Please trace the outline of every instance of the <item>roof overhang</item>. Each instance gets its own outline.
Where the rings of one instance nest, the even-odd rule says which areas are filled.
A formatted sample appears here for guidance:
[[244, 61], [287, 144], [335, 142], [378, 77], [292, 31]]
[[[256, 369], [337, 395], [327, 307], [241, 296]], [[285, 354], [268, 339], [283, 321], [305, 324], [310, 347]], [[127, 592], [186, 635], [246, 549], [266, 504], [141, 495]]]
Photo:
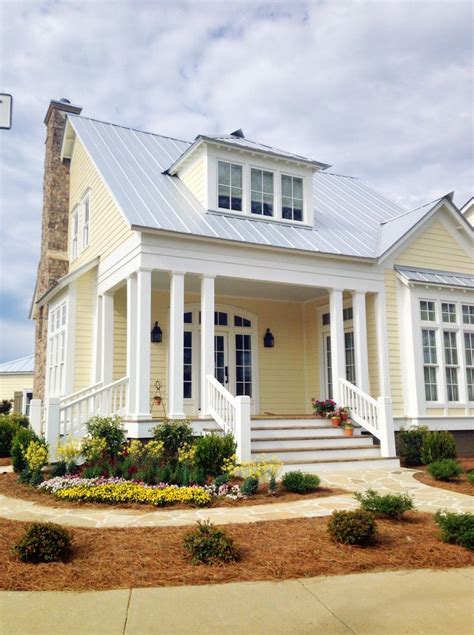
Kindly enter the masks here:
[[396, 265], [394, 268], [398, 275], [398, 277], [406, 286], [416, 286], [445, 287], [453, 289], [474, 290], [474, 274], [469, 274], [436, 270], [424, 268], [413, 267]]
[[241, 145], [238, 146], [229, 141], [222, 139], [217, 140], [205, 135], [199, 135], [195, 140], [165, 172], [172, 176], [176, 175], [182, 165], [204, 144], [208, 144], [217, 147], [223, 146], [236, 151], [255, 155], [266, 156], [293, 164], [308, 167], [315, 171], [329, 168], [331, 165], [303, 158], [298, 158], [271, 150], [266, 150], [255, 148], [246, 147]]
[[36, 305], [42, 305], [49, 302], [62, 290], [81, 276], [99, 265], [100, 258], [96, 257], [72, 272], [71, 272], [60, 278], [56, 284], [52, 287], [42, 296], [36, 300]]
[[66, 124], [63, 136], [61, 151], [61, 162], [65, 159], [71, 159], [75, 140], [76, 136], [76, 133], [72, 124], [69, 117], [67, 117]]

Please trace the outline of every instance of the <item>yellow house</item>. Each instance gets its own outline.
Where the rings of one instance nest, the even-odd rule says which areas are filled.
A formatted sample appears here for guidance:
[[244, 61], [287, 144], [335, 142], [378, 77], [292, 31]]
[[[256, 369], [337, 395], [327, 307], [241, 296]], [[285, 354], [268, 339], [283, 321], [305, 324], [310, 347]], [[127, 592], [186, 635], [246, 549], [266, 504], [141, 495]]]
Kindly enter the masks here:
[[[197, 431], [224, 430], [235, 434], [241, 458], [271, 452], [289, 465], [318, 470], [330, 467], [397, 465], [393, 431], [406, 424], [470, 431], [474, 413], [474, 278], [472, 230], [448, 194], [413, 211], [404, 209], [356, 179], [331, 172], [329, 165], [246, 139], [241, 129], [224, 136], [199, 135], [192, 143], [81, 117], [79, 108], [64, 102], [52, 102], [49, 111], [63, 114], [63, 133], [58, 163], [68, 168], [68, 204], [61, 223], [66, 248], [69, 271], [36, 298], [34, 316], [43, 320], [36, 358], [45, 346], [45, 363], [36, 369], [38, 386], [44, 376], [45, 425], [49, 435], [81, 433], [91, 412], [123, 416], [130, 437], [147, 438], [156, 418], [191, 418]], [[312, 398], [348, 406], [356, 429], [351, 437], [312, 416]], [[45, 196], [44, 213], [50, 221], [49, 197]]]
[[14, 402], [15, 396], [22, 394], [18, 404], [18, 408], [21, 413], [27, 415], [29, 412], [29, 404], [33, 394], [34, 364], [34, 355], [30, 355], [25, 357], [0, 364], [0, 401], [6, 400]]

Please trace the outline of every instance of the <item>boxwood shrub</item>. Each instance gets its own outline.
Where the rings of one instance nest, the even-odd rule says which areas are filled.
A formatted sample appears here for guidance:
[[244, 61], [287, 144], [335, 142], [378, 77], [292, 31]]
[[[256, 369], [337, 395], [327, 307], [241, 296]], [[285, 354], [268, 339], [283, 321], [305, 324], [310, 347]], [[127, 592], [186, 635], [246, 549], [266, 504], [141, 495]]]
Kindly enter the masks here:
[[429, 464], [427, 468], [428, 473], [435, 479], [443, 481], [449, 481], [460, 476], [463, 471], [459, 463], [454, 459], [448, 458], [436, 461]]
[[59, 525], [52, 523], [32, 523], [27, 529], [22, 537], [13, 547], [13, 551], [21, 561], [35, 563], [45, 562], [46, 563], [64, 560], [70, 556], [72, 544], [72, 538], [70, 532]]
[[314, 474], [304, 473], [298, 470], [287, 472], [282, 479], [282, 484], [287, 491], [303, 494], [316, 490], [320, 483], [320, 478]]
[[424, 436], [428, 433], [428, 428], [423, 426], [418, 427], [406, 428], [401, 428], [399, 433], [397, 436], [397, 446], [398, 454], [403, 464], [407, 466], [415, 466], [423, 464], [421, 453]]
[[233, 540], [224, 530], [220, 530], [208, 521], [199, 521], [197, 527], [186, 534], [183, 541], [184, 548], [188, 551], [191, 556], [193, 564], [210, 564], [218, 562], [235, 562], [240, 559], [240, 555], [234, 544]]
[[360, 502], [362, 508], [377, 515], [382, 515], [396, 519], [400, 519], [404, 513], [414, 509], [413, 499], [407, 493], [397, 494], [389, 494], [381, 495], [369, 488], [366, 492], [354, 494], [355, 498]]
[[424, 464], [430, 464], [436, 461], [447, 459], [456, 459], [456, 450], [454, 438], [450, 432], [443, 430], [439, 430], [437, 431], [430, 431], [425, 434], [423, 438], [421, 453], [421, 459]]
[[435, 521], [441, 531], [441, 541], [460, 545], [474, 551], [474, 513], [461, 513], [449, 512], [445, 510], [438, 510], [435, 514]]
[[328, 531], [332, 539], [337, 542], [350, 545], [366, 545], [370, 543], [374, 540], [377, 533], [377, 527], [374, 514], [363, 509], [359, 509], [352, 511], [334, 511], [331, 516], [328, 525]]

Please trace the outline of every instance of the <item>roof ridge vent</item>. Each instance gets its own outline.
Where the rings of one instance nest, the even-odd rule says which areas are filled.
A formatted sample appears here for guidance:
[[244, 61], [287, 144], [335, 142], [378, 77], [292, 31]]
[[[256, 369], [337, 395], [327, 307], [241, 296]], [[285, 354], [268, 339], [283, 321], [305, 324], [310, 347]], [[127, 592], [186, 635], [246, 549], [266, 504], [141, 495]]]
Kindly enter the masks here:
[[233, 132], [230, 133], [230, 136], [244, 139], [245, 137], [245, 136], [242, 129], [238, 129]]

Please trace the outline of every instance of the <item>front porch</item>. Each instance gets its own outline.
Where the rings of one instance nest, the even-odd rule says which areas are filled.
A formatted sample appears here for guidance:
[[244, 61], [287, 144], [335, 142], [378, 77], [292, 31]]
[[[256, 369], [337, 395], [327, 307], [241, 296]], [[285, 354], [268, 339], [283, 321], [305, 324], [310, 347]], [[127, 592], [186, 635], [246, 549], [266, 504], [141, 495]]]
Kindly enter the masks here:
[[[141, 266], [125, 274], [123, 268], [106, 277], [99, 270], [91, 332], [90, 384], [84, 385], [84, 371], [74, 362], [68, 366], [74, 369], [73, 392], [59, 399], [49, 398], [47, 406], [61, 410], [56, 417], [61, 434], [77, 434], [92, 413], [122, 416], [130, 438], [146, 438], [158, 418], [192, 418], [198, 434], [212, 427], [232, 432], [237, 439], [240, 457], [248, 459], [255, 454], [252, 444], [252, 415], [285, 422], [290, 417], [308, 415], [312, 412], [311, 399], [333, 398], [339, 405], [349, 405], [356, 423], [379, 439], [381, 457], [395, 457], [389, 381], [383, 280], [355, 273], [350, 279], [340, 275], [287, 276], [285, 282], [275, 280], [275, 272], [262, 268], [249, 271], [234, 265], [230, 268], [233, 275], [212, 275], [204, 268], [195, 272], [196, 264], [188, 261], [189, 272]], [[163, 405], [154, 405], [155, 383], [160, 381]], [[150, 334], [155, 323], [161, 328], [161, 341], [152, 342]], [[267, 329], [272, 334], [273, 346], [266, 345], [264, 339]]]

